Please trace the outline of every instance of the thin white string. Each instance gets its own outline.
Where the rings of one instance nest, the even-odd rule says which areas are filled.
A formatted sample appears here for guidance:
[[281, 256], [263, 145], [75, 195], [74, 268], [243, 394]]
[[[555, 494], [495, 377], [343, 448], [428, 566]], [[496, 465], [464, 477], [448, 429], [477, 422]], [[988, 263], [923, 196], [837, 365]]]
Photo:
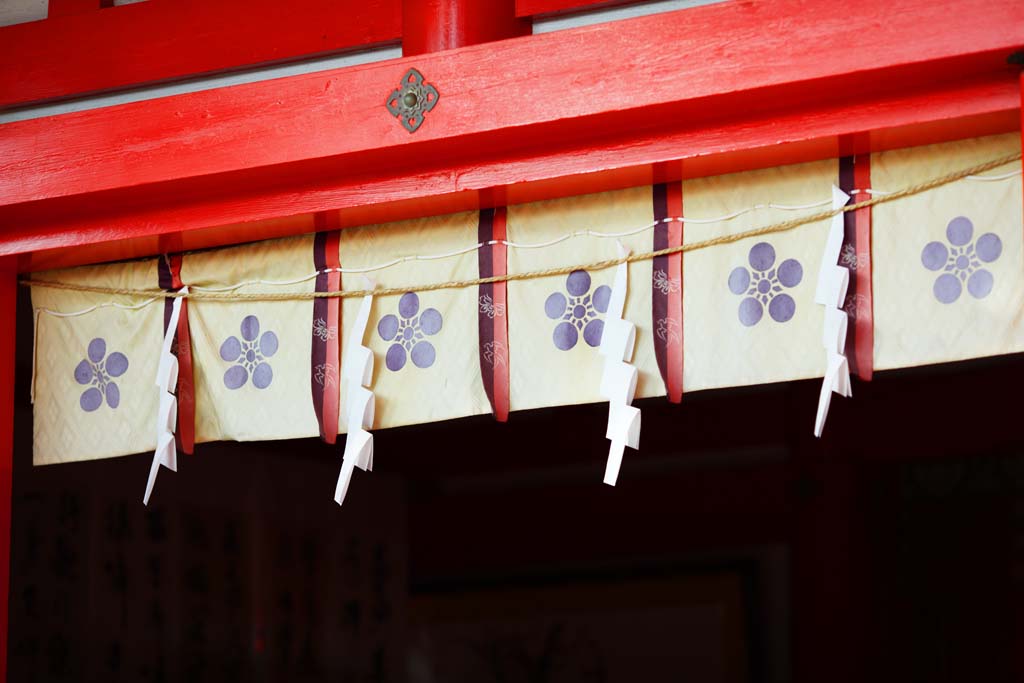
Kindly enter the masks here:
[[[980, 182], [989, 182], [1006, 180], [1022, 174], [1022, 169], [1016, 169], [1005, 173], [996, 175], [969, 175], [962, 178], [965, 180]], [[882, 196], [892, 194], [892, 191], [887, 191], [875, 189], [855, 189], [848, 192], [850, 195], [865, 193], [871, 195], [878, 195]]]
[[452, 257], [460, 255], [480, 249], [483, 245], [483, 243], [479, 243], [461, 249], [434, 255], [417, 255], [413, 257], [416, 260], [434, 260]]
[[1017, 169], [1003, 174], [991, 176], [968, 175], [964, 179], [975, 181], [979, 181], [984, 182], [1005, 180], [1022, 174], [1022, 169]]
[[164, 297], [154, 297], [134, 305], [126, 305], [113, 302], [103, 302], [78, 311], [68, 312], [55, 311], [51, 309], [41, 307], [33, 308], [38, 318], [38, 313], [46, 313], [53, 316], [63, 318], [74, 317], [90, 313], [100, 308], [111, 307], [127, 310], [137, 310], [157, 301], [163, 301]]
[[231, 285], [220, 287], [189, 286], [190, 288], [198, 291], [215, 292], [225, 292], [235, 290], [245, 286], [254, 285], [285, 286], [300, 284], [316, 277], [322, 272], [328, 272], [328, 270], [317, 272], [292, 280], [281, 281], [265, 280], [260, 279], [245, 281]]

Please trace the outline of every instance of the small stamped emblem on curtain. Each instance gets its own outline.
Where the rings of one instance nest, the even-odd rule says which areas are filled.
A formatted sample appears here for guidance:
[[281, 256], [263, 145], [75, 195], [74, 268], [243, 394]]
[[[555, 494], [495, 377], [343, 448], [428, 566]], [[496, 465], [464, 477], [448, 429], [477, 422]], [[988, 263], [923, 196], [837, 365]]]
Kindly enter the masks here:
[[313, 322], [313, 326], [312, 330], [314, 335], [323, 342], [326, 342], [337, 338], [337, 327], [332, 325], [328, 325], [326, 321], [322, 318], [316, 318]]
[[429, 368], [435, 362], [436, 352], [434, 345], [425, 337], [436, 335], [442, 328], [443, 318], [440, 312], [433, 308], [427, 308], [420, 313], [420, 303], [418, 295], [413, 292], [406, 292], [399, 300], [398, 315], [388, 314], [381, 318], [377, 327], [378, 334], [385, 342], [393, 342], [386, 352], [385, 365], [391, 371], [396, 372], [402, 369], [410, 358], [415, 366], [422, 369]]
[[504, 345], [499, 341], [492, 341], [484, 344], [483, 349], [483, 355], [484, 359], [491, 367], [502, 366], [506, 365], [507, 350]]
[[553, 331], [552, 339], [556, 348], [567, 351], [576, 346], [581, 333], [586, 343], [592, 347], [599, 347], [603, 333], [604, 322], [600, 315], [607, 312], [611, 297], [611, 288], [606, 285], [600, 285], [591, 293], [592, 279], [586, 270], [576, 270], [568, 274], [565, 285], [565, 293], [555, 291], [546, 300], [544, 306], [547, 317], [553, 320], [559, 320]]
[[255, 315], [247, 315], [240, 324], [240, 338], [233, 336], [228, 337], [220, 347], [220, 355], [223, 360], [234, 363], [225, 373], [223, 379], [225, 386], [231, 390], [241, 389], [251, 379], [254, 386], [259, 389], [266, 389], [273, 381], [273, 372], [271, 366], [267, 360], [277, 352], [279, 344], [276, 334], [269, 330], [260, 334], [260, 322]]
[[505, 312], [505, 304], [495, 303], [490, 295], [484, 294], [479, 297], [479, 307], [481, 315], [486, 315], [489, 319], [504, 316]]
[[797, 259], [786, 259], [776, 268], [776, 253], [774, 247], [765, 241], [754, 245], [750, 250], [748, 255], [749, 269], [742, 266], [734, 268], [728, 277], [728, 285], [733, 294], [744, 296], [739, 305], [738, 316], [741, 323], [748, 328], [755, 325], [761, 320], [766, 306], [771, 318], [777, 322], [782, 323], [789, 321], [795, 315], [796, 303], [792, 296], [783, 290], [800, 285], [803, 274], [802, 266]]
[[1001, 254], [1002, 246], [1000, 238], [994, 233], [986, 233], [973, 240], [974, 226], [971, 220], [962, 215], [951, 220], [947, 225], [946, 236], [949, 246], [937, 240], [926, 244], [921, 255], [922, 265], [930, 271], [942, 271], [933, 284], [933, 296], [942, 304], [951, 304], [960, 298], [965, 283], [969, 294], [977, 299], [982, 299], [990, 293], [994, 285], [994, 275], [981, 264], [995, 262]]
[[88, 343], [87, 358], [82, 360], [74, 369], [74, 377], [78, 384], [90, 386], [81, 393], [79, 401], [81, 409], [87, 412], [92, 412], [100, 408], [105, 401], [110, 408], [116, 409], [120, 401], [119, 387], [113, 380], [126, 372], [129, 365], [128, 359], [123, 353], [115, 351], [108, 355], [106, 341], [102, 338], [95, 338]]

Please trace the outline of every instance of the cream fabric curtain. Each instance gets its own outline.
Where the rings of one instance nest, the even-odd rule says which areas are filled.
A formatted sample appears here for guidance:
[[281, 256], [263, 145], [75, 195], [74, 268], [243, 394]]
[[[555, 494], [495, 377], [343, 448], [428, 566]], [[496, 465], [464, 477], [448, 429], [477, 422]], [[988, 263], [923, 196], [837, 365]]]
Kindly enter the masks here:
[[[375, 429], [490, 413], [482, 362], [481, 325], [505, 316], [508, 332], [508, 390], [512, 411], [598, 401], [603, 361], [598, 351], [614, 268], [508, 282], [506, 307], [497, 311], [476, 286], [419, 292], [430, 283], [472, 279], [480, 276], [478, 214], [471, 212], [342, 230], [336, 244], [342, 290], [406, 287], [405, 293], [375, 298], [363, 343], [374, 352]], [[880, 370], [1024, 351], [1024, 231], [1020, 162], [984, 174], [873, 208], [871, 247], [875, 368]], [[36, 287], [31, 291], [35, 316], [34, 463], [46, 464], [117, 456], [154, 449], [158, 395], [154, 381], [164, 334], [164, 300]], [[684, 392], [819, 377], [826, 370], [822, 342], [823, 308], [813, 301], [829, 220], [790, 231], [685, 253], [682, 259], [682, 359]], [[318, 372], [311, 359], [316, 338], [338, 335], [343, 356], [361, 299], [345, 298], [338, 328], [327, 329], [313, 314], [313, 301], [190, 301], [188, 312], [194, 368], [196, 441], [262, 440], [317, 436], [319, 431], [313, 404]], [[620, 247], [635, 253], [652, 251], [652, 190], [651, 186], [507, 207], [508, 273], [586, 264], [617, 257]], [[840, 172], [837, 159], [682, 182], [683, 241], [689, 243], [827, 209]], [[180, 278], [192, 291], [313, 292], [316, 284], [313, 235], [183, 255]], [[871, 182], [853, 201], [900, 188], [1020, 149], [1019, 133], [876, 154], [871, 157]], [[637, 397], [665, 396], [666, 390], [654, 351], [659, 335], [680, 334], [652, 316], [652, 295], [677, 287], [645, 261], [630, 264], [625, 315], [638, 329], [633, 364], [640, 370]], [[38, 280], [145, 290], [158, 288], [157, 259], [40, 273]], [[345, 380], [325, 388], [341, 395], [338, 432], [345, 431]]]

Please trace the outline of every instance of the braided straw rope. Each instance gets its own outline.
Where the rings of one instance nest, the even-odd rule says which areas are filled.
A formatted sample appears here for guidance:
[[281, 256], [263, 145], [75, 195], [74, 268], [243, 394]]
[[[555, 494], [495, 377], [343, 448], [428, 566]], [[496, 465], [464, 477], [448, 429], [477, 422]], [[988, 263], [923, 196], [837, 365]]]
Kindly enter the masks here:
[[83, 285], [30, 279], [21, 281], [21, 285], [56, 289], [145, 298], [160, 297], [169, 298], [186, 297], [194, 300], [227, 302], [238, 301], [275, 301], [308, 300], [319, 298], [340, 298], [397, 295], [413, 290], [420, 292], [476, 286], [482, 284], [514, 281], [568, 274], [576, 270], [601, 270], [627, 263], [733, 243], [744, 239], [789, 231], [804, 225], [829, 219], [841, 213], [855, 211], [922, 193], [1021, 159], [1021, 153], [1017, 152], [922, 182], [888, 194], [875, 196], [869, 199], [836, 209], [830, 209], [757, 228], [672, 247], [589, 263], [464, 280], [455, 280], [412, 287], [396, 287], [375, 289], [314, 292], [254, 292], [250, 293], [190, 291], [186, 293], [151, 289], [129, 289]]

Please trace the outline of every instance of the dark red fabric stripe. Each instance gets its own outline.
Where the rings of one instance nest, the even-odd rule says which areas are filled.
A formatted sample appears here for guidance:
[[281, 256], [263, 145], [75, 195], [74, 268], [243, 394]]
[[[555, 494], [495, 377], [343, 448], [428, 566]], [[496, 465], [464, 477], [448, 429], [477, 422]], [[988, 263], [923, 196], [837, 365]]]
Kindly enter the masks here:
[[[873, 323], [871, 277], [871, 237], [870, 230], [871, 212], [868, 208], [844, 214], [844, 241], [840, 254], [839, 264], [850, 270], [850, 281], [844, 306], [849, 318], [846, 346], [846, 354], [851, 373], [863, 380], [870, 380], [873, 372]], [[870, 155], [844, 156], [839, 159], [839, 188], [850, 195], [856, 189], [865, 190], [870, 188]], [[864, 197], [854, 196], [853, 202]]]
[[[505, 282], [479, 284], [478, 299], [479, 359], [485, 392], [491, 405], [493, 414], [498, 421], [507, 421], [510, 400], [509, 389], [509, 357], [507, 327], [507, 287]], [[483, 244], [478, 250], [478, 268], [480, 278], [507, 274], [507, 247], [503, 242], [506, 237], [506, 207], [480, 210], [478, 228], [478, 241]], [[500, 244], [487, 244], [493, 241], [502, 241]]]
[[[337, 439], [338, 414], [340, 395], [340, 298], [321, 298], [313, 300], [311, 360], [311, 393], [321, 438], [332, 445]], [[314, 238], [313, 253], [314, 266], [318, 272], [315, 284], [316, 291], [337, 291], [340, 287], [340, 273], [323, 271], [339, 267], [338, 249], [340, 233], [328, 229], [337, 226], [336, 214], [326, 212], [315, 215], [315, 224], [318, 230]]]
[[[666, 390], [666, 395], [671, 402], [680, 402], [682, 395], [683, 350], [682, 345], [682, 254], [654, 257], [652, 264], [652, 310], [653, 338], [657, 362]], [[652, 188], [653, 214], [656, 223], [653, 233], [653, 250], [682, 245], [682, 224], [677, 221], [665, 222], [665, 218], [679, 218], [682, 214], [682, 191], [680, 182], [655, 184]]]
[[[194, 375], [188, 313], [188, 300], [182, 300], [176, 332], [172, 341], [171, 350], [177, 358], [179, 367], [176, 391], [178, 414], [176, 434], [177, 449], [187, 454], [194, 453], [195, 427], [195, 402]], [[174, 292], [184, 286], [180, 276], [183, 259], [182, 254], [162, 255], [158, 262], [158, 280], [160, 288]], [[165, 299], [163, 331], [166, 336], [172, 312], [173, 299]]]
[[[856, 373], [862, 380], [871, 381], [873, 373], [873, 308], [871, 232], [872, 228], [872, 211], [870, 207], [854, 212], [856, 231], [858, 266], [856, 276], [858, 300], [858, 313], [855, 323], [855, 337]], [[871, 186], [870, 153], [856, 156], [855, 163], [855, 181], [859, 188], [867, 188]]]

